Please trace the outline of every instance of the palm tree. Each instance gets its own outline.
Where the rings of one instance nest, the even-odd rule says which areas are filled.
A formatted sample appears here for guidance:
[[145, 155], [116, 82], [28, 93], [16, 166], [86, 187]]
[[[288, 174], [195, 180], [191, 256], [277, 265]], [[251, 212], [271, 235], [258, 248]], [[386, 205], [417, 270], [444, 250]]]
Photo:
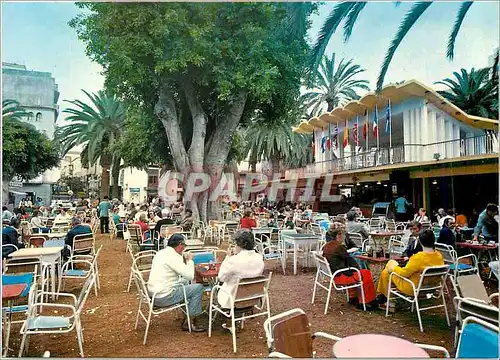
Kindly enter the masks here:
[[2, 119], [3, 121], [10, 120], [17, 120], [21, 121], [24, 117], [28, 116], [28, 114], [20, 105], [16, 100], [4, 99], [2, 102]]
[[99, 158], [102, 169], [100, 198], [109, 194], [110, 166], [112, 167], [112, 174], [114, 183], [112, 197], [118, 197], [118, 181], [121, 158], [115, 153], [110, 152], [111, 147], [119, 138], [123, 129], [125, 116], [125, 111], [121, 102], [116, 96], [107, 94], [100, 90], [97, 94], [90, 94], [86, 91], [82, 90], [90, 100], [90, 105], [78, 100], [66, 101], [76, 106], [63, 111], [71, 115], [65, 119], [73, 123], [57, 128], [55, 138], [61, 142], [63, 154], [67, 153], [73, 147], [84, 144], [84, 148], [81, 155], [82, 163], [89, 165], [94, 165]]
[[477, 70], [473, 68], [469, 72], [462, 68], [460, 73], [454, 72], [454, 79], [447, 78], [435, 83], [443, 85], [449, 88], [444, 91], [438, 91], [441, 95], [461, 109], [469, 114], [479, 116], [495, 119], [498, 119], [498, 73], [495, 69], [493, 74], [497, 73], [490, 78], [490, 68], [485, 68]]
[[312, 113], [317, 113], [321, 111], [322, 106], [326, 103], [328, 113], [339, 105], [355, 99], [359, 99], [359, 95], [355, 91], [360, 89], [369, 91], [368, 80], [358, 80], [354, 79], [355, 76], [365, 71], [360, 65], [354, 65], [352, 59], [347, 61], [342, 58], [335, 70], [335, 54], [332, 54], [332, 58], [328, 58], [328, 56], [324, 56], [316, 75], [313, 86], [319, 90], [312, 90], [302, 95], [300, 102], [308, 109], [313, 107]]
[[[319, 64], [331, 37], [336, 31], [343, 20], [346, 20], [343, 27], [344, 37], [344, 42], [348, 41], [352, 33], [355, 24], [359, 15], [366, 5], [366, 2], [341, 2], [335, 6], [325, 21], [319, 33], [312, 50], [308, 70], [310, 75], [314, 74]], [[405, 15], [399, 26], [397, 33], [393, 38], [387, 51], [379, 73], [376, 86], [378, 92], [382, 88], [387, 70], [398, 47], [413, 26], [424, 13], [433, 3], [432, 1], [423, 1], [415, 3]], [[452, 60], [454, 56], [454, 48], [455, 42], [463, 21], [473, 2], [471, 1], [463, 1], [459, 9], [454, 24], [449, 36], [447, 47], [447, 55], [448, 59]]]

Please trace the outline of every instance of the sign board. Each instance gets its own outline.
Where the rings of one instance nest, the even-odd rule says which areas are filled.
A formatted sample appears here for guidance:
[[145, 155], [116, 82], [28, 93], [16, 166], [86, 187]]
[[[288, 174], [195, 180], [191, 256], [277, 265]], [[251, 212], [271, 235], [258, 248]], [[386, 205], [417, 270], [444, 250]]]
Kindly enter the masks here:
[[140, 193], [140, 188], [129, 188], [129, 192], [132, 193]]
[[9, 187], [14, 188], [19, 188], [23, 186], [23, 183], [20, 181], [16, 179], [9, 182]]

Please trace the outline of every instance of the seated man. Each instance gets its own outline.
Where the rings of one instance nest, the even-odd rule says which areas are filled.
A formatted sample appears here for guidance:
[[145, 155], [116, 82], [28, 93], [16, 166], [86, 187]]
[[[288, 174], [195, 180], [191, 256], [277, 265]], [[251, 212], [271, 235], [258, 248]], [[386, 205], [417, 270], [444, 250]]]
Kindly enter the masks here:
[[41, 212], [39, 211], [35, 211], [34, 215], [31, 220], [31, 224], [30, 225], [33, 232], [33, 233], [37, 233], [39, 232], [44, 233], [48, 233], [49, 232], [49, 228], [45, 227], [43, 224], [41, 217]]
[[353, 211], [349, 211], [346, 215], [347, 219], [346, 228], [346, 232], [349, 233], [357, 233], [362, 235], [363, 236], [363, 240], [367, 239], [369, 235], [369, 230], [367, 226], [362, 223], [356, 221], [357, 214]]
[[[74, 239], [76, 235], [89, 234], [90, 236], [89, 237], [93, 236], [92, 235], [92, 231], [90, 227], [86, 225], [82, 225], [81, 223], [81, 219], [78, 217], [74, 217], [71, 221], [72, 229], [68, 232], [66, 237], [65, 240], [65, 244], [72, 248], [73, 248]], [[69, 252], [65, 247], [64, 251], [64, 255], [65, 257], [69, 257]], [[81, 254], [89, 254], [91, 250], [87, 250], [89, 251], [78, 253]]]
[[252, 232], [248, 231], [240, 231], [235, 234], [234, 239], [236, 245], [231, 256], [230, 250], [222, 263], [219, 271], [218, 278], [223, 284], [221, 289], [218, 293], [218, 302], [222, 307], [227, 309], [231, 308], [230, 299], [227, 293], [235, 295], [238, 279], [251, 278], [263, 275], [264, 263], [263, 257], [254, 250], [255, 246], [255, 241]]
[[[202, 304], [203, 286], [200, 284], [188, 284], [188, 281], [193, 281], [195, 274], [195, 269], [193, 259], [194, 253], [188, 254], [185, 264], [182, 254], [185, 248], [185, 237], [179, 234], [174, 234], [169, 239], [166, 248], [157, 252], [153, 259], [151, 271], [147, 285], [150, 295], [156, 294], [154, 305], [158, 307], [167, 307], [184, 301], [184, 293], [181, 285], [185, 286], [186, 295], [188, 303], [189, 314], [191, 319], [191, 330], [195, 332], [201, 332], [206, 330], [197, 323], [197, 318], [202, 312]], [[181, 326], [183, 330], [188, 331], [188, 324], [186, 318]]]
[[[390, 260], [381, 274], [377, 288], [378, 297], [377, 298], [380, 305], [384, 305], [388, 299], [386, 298], [390, 284], [388, 283], [390, 273], [393, 272], [412, 281], [416, 288], [420, 280], [420, 276], [426, 267], [444, 265], [442, 254], [434, 249], [435, 237], [432, 230], [425, 230], [419, 234], [419, 242], [423, 249], [422, 251], [410, 257], [408, 262], [405, 267], [400, 267], [396, 261]], [[406, 295], [413, 296], [413, 289], [410, 283], [393, 276], [392, 281], [399, 291]]]
[[[14, 245], [19, 249], [24, 248], [24, 244], [19, 241], [19, 235], [18, 231], [20, 227], [21, 220], [16, 217], [13, 217], [10, 222], [8, 226], [3, 229], [2, 234], [2, 245]], [[7, 258], [10, 253], [16, 251], [14, 247], [8, 246], [10, 247], [2, 248], [2, 258]]]
[[419, 235], [422, 231], [422, 227], [421, 223], [417, 221], [413, 221], [411, 224], [411, 230], [412, 232], [408, 241], [407, 247], [406, 248], [403, 253], [404, 258], [405, 256], [405, 261], [409, 259], [410, 257], [419, 252], [422, 251], [422, 247], [418, 241]]

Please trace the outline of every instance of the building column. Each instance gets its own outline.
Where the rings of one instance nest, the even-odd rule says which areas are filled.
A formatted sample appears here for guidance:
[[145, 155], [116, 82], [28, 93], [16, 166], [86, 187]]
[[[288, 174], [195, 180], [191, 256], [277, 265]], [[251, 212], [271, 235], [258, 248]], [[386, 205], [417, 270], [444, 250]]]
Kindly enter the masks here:
[[422, 192], [423, 200], [423, 207], [426, 211], [428, 215], [429, 219], [432, 214], [431, 202], [430, 197], [431, 199], [430, 192], [430, 178], [423, 178], [422, 184], [423, 184]]

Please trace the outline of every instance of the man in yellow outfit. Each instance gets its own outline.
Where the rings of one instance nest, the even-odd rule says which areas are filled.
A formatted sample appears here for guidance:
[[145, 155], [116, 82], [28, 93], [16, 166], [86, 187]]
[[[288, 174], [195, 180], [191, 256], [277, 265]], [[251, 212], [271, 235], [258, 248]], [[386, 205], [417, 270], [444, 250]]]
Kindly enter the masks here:
[[[416, 288], [420, 279], [420, 275], [426, 267], [444, 265], [443, 257], [440, 253], [434, 249], [435, 239], [434, 233], [430, 230], [426, 230], [420, 233], [418, 240], [424, 250], [417, 253], [410, 257], [406, 266], [400, 267], [396, 261], [390, 260], [381, 274], [377, 288], [379, 305], [385, 303], [389, 285], [389, 276], [392, 271], [412, 281]], [[413, 290], [411, 284], [393, 276], [392, 281], [399, 291], [407, 295], [413, 295]]]

